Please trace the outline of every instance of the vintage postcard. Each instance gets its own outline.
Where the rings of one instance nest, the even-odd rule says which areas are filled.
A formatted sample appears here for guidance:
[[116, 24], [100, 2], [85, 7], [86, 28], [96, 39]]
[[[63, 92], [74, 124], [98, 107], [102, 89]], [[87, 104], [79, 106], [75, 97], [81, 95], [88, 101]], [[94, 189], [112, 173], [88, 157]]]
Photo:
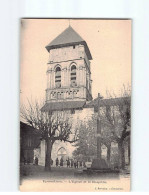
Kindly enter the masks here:
[[131, 133], [131, 27], [132, 20], [128, 19], [43, 19], [34, 19], [21, 19], [20, 23], [21, 31], [21, 35], [20, 46], [21, 50], [20, 81], [20, 191], [68, 191], [72, 192], [79, 191], [105, 192], [120, 191], [130, 191], [130, 175], [131, 171], [130, 167], [131, 159], [130, 145]]

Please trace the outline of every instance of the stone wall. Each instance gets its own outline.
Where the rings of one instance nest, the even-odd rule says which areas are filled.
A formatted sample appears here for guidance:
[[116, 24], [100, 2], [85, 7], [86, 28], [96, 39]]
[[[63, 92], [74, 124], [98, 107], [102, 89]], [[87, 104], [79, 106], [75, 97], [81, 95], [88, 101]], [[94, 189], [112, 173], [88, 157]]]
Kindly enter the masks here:
[[40, 144], [40, 147], [36, 149], [34, 149], [34, 158], [36, 156], [38, 159], [38, 164], [42, 166], [45, 166], [45, 161], [46, 147], [45, 140], [42, 140]]
[[58, 48], [50, 50], [49, 57], [49, 63], [56, 62], [66, 61], [80, 58], [84, 58], [85, 56], [84, 57], [85, 53], [84, 46], [82, 45], [77, 45], [75, 46], [70, 46]]

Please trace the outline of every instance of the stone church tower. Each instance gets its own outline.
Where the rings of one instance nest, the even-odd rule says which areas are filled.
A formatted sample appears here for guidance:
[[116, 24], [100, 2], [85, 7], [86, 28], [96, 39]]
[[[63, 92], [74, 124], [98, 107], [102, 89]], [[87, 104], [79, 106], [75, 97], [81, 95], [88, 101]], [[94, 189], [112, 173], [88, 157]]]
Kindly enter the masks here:
[[[92, 85], [90, 65], [90, 60], [92, 60], [91, 54], [86, 42], [80, 36], [70, 25], [66, 30], [65, 30], [50, 43], [46, 47], [49, 54], [49, 59], [47, 65], [47, 79], [46, 100], [45, 104], [41, 110], [45, 112], [53, 113], [59, 111], [67, 111], [71, 114], [76, 115], [78, 111], [79, 113], [83, 111], [83, 107], [87, 104], [85, 103], [92, 100], [91, 83]], [[67, 157], [71, 157], [72, 153], [72, 148], [69, 143], [65, 143], [58, 141], [54, 143], [52, 153], [52, 158], [55, 162], [56, 157], [61, 157], [61, 155]], [[45, 154], [45, 144], [43, 140], [40, 146], [40, 155], [39, 164], [44, 164]]]
[[49, 58], [47, 72], [47, 80], [46, 99], [46, 103], [42, 110], [45, 111], [49, 111], [71, 109], [77, 109], [83, 107], [86, 101], [92, 100], [91, 85], [92, 79], [91, 81], [90, 61], [92, 58], [91, 54], [86, 42], [82, 39], [78, 33], [74, 31], [74, 30], [70, 25], [67, 29], [58, 36], [50, 43], [45, 47], [49, 53]]

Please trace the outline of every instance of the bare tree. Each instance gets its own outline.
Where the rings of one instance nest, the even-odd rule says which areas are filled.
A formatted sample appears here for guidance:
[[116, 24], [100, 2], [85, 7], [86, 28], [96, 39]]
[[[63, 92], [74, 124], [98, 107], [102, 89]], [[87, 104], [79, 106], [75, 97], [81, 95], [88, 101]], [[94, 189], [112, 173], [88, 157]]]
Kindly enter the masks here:
[[[108, 97], [107, 99], [101, 99], [99, 102], [99, 107], [98, 109], [98, 103], [97, 105], [98, 99], [96, 98], [91, 105], [92, 107], [94, 104], [96, 112], [100, 109], [100, 115], [101, 131], [100, 140], [101, 144], [106, 146], [107, 150], [107, 162], [110, 167], [111, 149], [111, 145], [113, 142], [118, 144], [119, 156], [119, 167], [123, 169], [125, 166], [124, 144], [127, 139], [128, 145], [130, 145], [130, 135], [131, 121], [130, 123], [131, 117], [131, 91], [129, 86], [126, 88], [124, 85], [121, 91], [120, 97], [117, 97], [113, 92], [112, 96], [109, 91], [108, 93], [107, 91]], [[94, 114], [90, 119], [83, 123], [81, 123], [79, 134], [79, 140], [76, 144], [76, 149], [74, 152], [75, 155], [83, 154], [87, 156], [89, 153], [96, 156], [96, 152], [97, 144], [95, 140], [97, 139], [97, 113], [95, 113]], [[129, 149], [128, 153], [130, 154], [130, 150]], [[88, 145], [90, 146], [88, 149]]]
[[126, 89], [124, 85], [123, 88], [120, 98], [119, 96], [119, 98], [114, 95], [114, 97], [113, 98], [110, 94], [110, 98], [108, 99], [101, 100], [102, 110], [101, 114], [102, 122], [103, 126], [105, 126], [109, 128], [110, 137], [111, 141], [117, 142], [119, 151], [119, 164], [120, 168], [124, 169], [125, 165], [125, 159], [124, 142], [126, 139], [126, 138], [130, 137], [131, 119], [131, 102], [130, 89], [128, 88]]
[[21, 106], [21, 116], [25, 121], [27, 124], [33, 127], [39, 131], [41, 135], [41, 139], [45, 140], [47, 149], [46, 151], [45, 164], [45, 169], [47, 170], [51, 170], [51, 157], [52, 147], [55, 141], [58, 140], [71, 143], [75, 142], [78, 138], [77, 129], [73, 129], [72, 127], [72, 123], [70, 119], [71, 118], [69, 114], [64, 111], [47, 112], [42, 112], [41, 110], [41, 106], [42, 108], [43, 104], [36, 101], [32, 102], [28, 100], [28, 106]]

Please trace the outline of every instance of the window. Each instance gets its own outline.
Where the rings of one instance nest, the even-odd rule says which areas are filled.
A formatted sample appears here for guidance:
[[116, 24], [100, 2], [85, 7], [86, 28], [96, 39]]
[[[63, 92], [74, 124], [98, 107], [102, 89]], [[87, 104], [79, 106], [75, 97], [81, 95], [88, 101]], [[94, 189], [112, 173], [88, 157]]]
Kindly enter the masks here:
[[59, 67], [57, 67], [55, 73], [55, 84], [56, 88], [60, 88], [61, 86], [61, 68]]
[[75, 87], [76, 85], [77, 87], [76, 78], [76, 67], [77, 66], [73, 65], [71, 67], [71, 86]]

